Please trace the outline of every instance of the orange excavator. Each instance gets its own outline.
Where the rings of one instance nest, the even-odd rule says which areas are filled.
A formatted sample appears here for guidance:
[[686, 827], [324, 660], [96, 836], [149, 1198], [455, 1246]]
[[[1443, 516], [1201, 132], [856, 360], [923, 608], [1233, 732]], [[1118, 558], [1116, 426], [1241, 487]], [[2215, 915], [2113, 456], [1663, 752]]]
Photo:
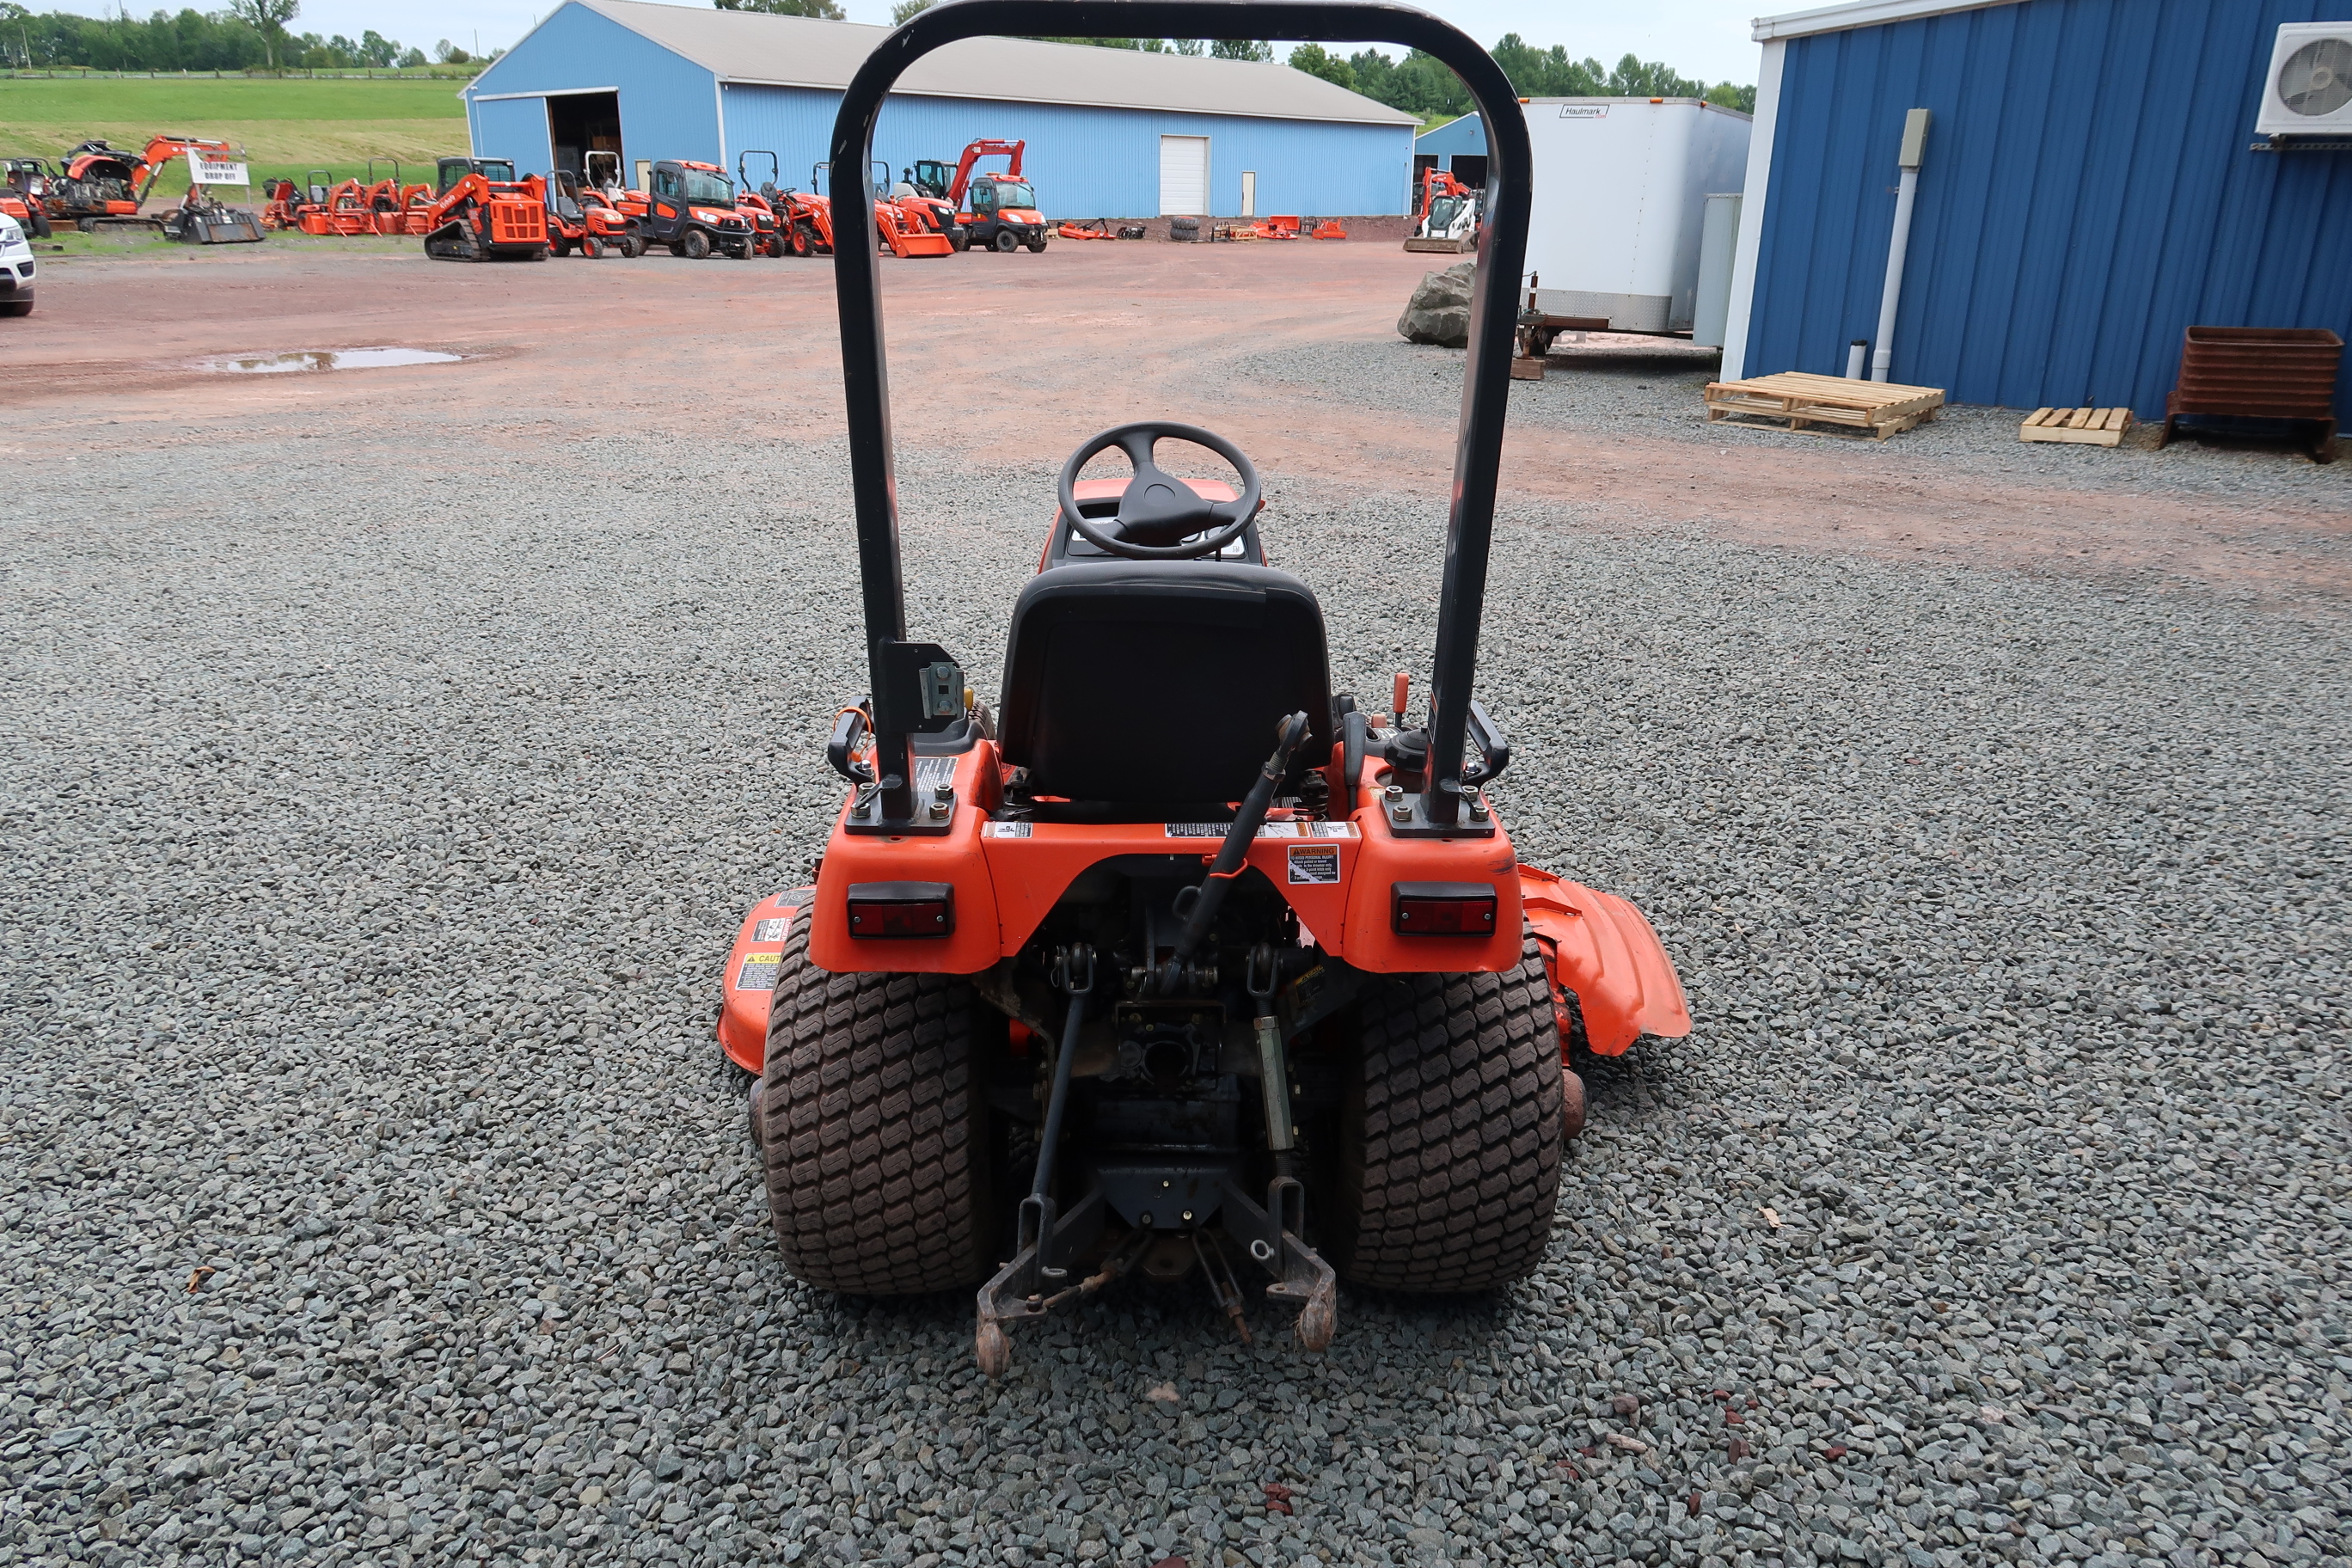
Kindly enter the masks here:
[[[936, 216], [936, 224], [960, 251], [974, 246], [1007, 253], [1024, 247], [1038, 253], [1046, 247], [1047, 226], [1037, 207], [1034, 186], [1022, 177], [1025, 141], [1007, 142], [983, 139], [969, 142], [950, 174], [944, 160], [918, 159], [905, 174], [916, 195]], [[1009, 165], [1002, 174], [987, 174], [974, 177], [973, 168], [981, 158], [1007, 157]]]
[[423, 237], [425, 255], [437, 259], [480, 261], [494, 259], [545, 260], [551, 252], [543, 183], [517, 180], [511, 161], [447, 157], [437, 162], [437, 195], [426, 210], [428, 226]]
[[[205, 182], [194, 179], [184, 203], [161, 215], [143, 215], [142, 207], [170, 162], [187, 157], [194, 170], [205, 160], [238, 165], [238, 174], [226, 183], [242, 183], [243, 153], [227, 142], [169, 133], [152, 137], [143, 153], [114, 148], [103, 139], [86, 140], [66, 154], [63, 176], [49, 182], [44, 199], [49, 216], [71, 221], [83, 233], [96, 232], [100, 226], [141, 226], [161, 229], [170, 237], [205, 243], [257, 242], [263, 238], [262, 227], [250, 215], [204, 195]], [[189, 214], [201, 215], [201, 222], [186, 221]]]

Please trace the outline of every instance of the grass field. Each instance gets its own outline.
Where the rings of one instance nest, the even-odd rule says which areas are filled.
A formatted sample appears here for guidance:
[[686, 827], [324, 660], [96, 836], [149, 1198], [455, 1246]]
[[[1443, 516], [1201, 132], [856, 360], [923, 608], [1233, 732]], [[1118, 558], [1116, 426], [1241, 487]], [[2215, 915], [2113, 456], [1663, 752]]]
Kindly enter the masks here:
[[[69, 79], [0, 79], [0, 154], [56, 160], [65, 150], [93, 135], [136, 148], [163, 132], [224, 140], [247, 149], [256, 182], [280, 175], [300, 180], [312, 166], [329, 169], [335, 179], [362, 174], [370, 156], [397, 158], [409, 178], [426, 178], [435, 157], [466, 152], [467, 140], [459, 81], [452, 79], [310, 79], [175, 78], [119, 79], [93, 77]], [[177, 195], [167, 183], [157, 193]]]

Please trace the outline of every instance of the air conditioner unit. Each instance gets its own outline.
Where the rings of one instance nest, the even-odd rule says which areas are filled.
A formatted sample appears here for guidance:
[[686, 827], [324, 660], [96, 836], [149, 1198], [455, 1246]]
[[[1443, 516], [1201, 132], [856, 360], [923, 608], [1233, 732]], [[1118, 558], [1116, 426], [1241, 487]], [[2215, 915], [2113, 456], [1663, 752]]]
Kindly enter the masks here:
[[2352, 135], [2352, 21], [2284, 24], [2280, 26], [2262, 95], [2256, 131], [2263, 135]]

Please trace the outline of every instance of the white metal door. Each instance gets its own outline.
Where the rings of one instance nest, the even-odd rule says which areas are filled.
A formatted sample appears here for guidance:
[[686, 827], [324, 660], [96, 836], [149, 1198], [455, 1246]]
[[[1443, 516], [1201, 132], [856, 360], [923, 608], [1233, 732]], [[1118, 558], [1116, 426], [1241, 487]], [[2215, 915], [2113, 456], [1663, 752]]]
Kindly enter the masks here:
[[1241, 176], [1241, 199], [1239, 216], [1255, 218], [1256, 174], [1255, 171], [1244, 171]]
[[1163, 135], [1160, 139], [1160, 211], [1164, 216], [1206, 216], [1208, 207], [1209, 137]]

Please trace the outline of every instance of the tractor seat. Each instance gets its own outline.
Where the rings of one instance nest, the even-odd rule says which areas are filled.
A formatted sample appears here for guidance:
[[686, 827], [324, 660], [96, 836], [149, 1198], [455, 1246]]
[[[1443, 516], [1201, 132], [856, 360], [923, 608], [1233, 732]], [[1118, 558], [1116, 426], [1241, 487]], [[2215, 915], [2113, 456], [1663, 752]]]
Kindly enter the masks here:
[[1003, 761], [1028, 771], [1027, 792], [1072, 803], [1066, 814], [1101, 820], [1150, 819], [1181, 807], [1187, 817], [1224, 818], [1276, 747], [1279, 721], [1303, 710], [1313, 726], [1302, 756], [1318, 763], [1329, 755], [1331, 706], [1323, 620], [1314, 594], [1295, 576], [1265, 566], [1204, 561], [1091, 562], [1041, 572], [1026, 584], [1013, 610], [1000, 718]]

